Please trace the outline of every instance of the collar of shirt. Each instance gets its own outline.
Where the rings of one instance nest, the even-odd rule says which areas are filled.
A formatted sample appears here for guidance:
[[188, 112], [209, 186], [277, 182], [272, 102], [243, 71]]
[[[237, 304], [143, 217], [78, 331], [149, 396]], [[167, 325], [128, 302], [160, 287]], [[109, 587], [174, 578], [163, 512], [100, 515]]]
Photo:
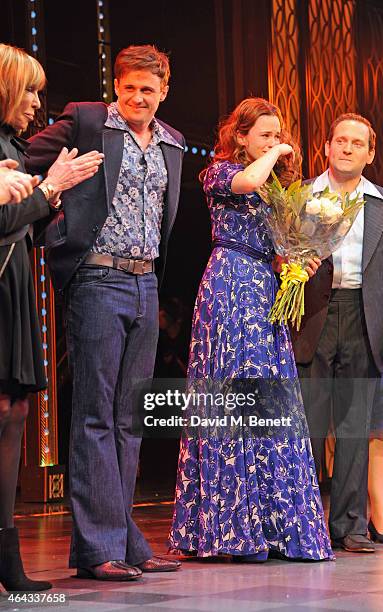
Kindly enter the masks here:
[[[134, 133], [125, 119], [121, 115], [118, 110], [116, 101], [108, 105], [108, 116], [104, 126], [129, 132], [134, 139]], [[182, 149], [183, 148], [163, 126], [154, 118], [153, 119], [150, 126], [152, 131], [152, 137], [151, 144], [157, 145], [160, 141]]]
[[[360, 182], [354, 192], [354, 193], [358, 192], [363, 195], [370, 195], [378, 198], [383, 200], [383, 196], [378, 190], [375, 185], [363, 176], [361, 176]], [[329, 172], [327, 169], [324, 173], [317, 177], [313, 183], [313, 192], [320, 192], [324, 190], [327, 186], [331, 188], [329, 177]]]

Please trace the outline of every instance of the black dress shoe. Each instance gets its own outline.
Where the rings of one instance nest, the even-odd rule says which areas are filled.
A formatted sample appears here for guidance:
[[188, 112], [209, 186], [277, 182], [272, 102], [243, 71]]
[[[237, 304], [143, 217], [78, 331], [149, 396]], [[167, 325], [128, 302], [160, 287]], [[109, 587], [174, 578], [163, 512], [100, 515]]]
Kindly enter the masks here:
[[367, 536], [359, 534], [351, 534], [341, 538], [332, 540], [332, 547], [335, 549], [343, 549], [349, 552], [366, 553], [371, 553], [375, 552], [375, 545]]
[[370, 536], [373, 542], [382, 543], [383, 543], [383, 534], [377, 531], [374, 525], [370, 519], [368, 526], [368, 531], [369, 529]]
[[174, 571], [178, 570], [181, 566], [181, 562], [177, 560], [168, 560], [161, 557], [155, 556], [150, 559], [136, 566], [143, 572], [165, 572]]
[[136, 580], [142, 576], [141, 570], [134, 566], [130, 566], [121, 560], [112, 560], [101, 564], [84, 568], [77, 568], [77, 578], [87, 578], [108, 581], [123, 581]]

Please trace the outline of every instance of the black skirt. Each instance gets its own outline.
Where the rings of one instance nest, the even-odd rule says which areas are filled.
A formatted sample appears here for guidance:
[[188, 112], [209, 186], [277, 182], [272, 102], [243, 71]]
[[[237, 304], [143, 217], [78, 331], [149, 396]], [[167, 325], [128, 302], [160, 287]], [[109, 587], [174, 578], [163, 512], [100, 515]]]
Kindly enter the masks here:
[[[45, 370], [43, 362], [42, 342], [40, 332], [40, 327], [36, 310], [36, 301], [26, 240], [25, 238], [16, 243], [10, 259], [0, 280], [0, 392], [10, 395], [14, 398], [23, 397], [28, 393], [44, 389], [47, 385]], [[0, 247], [2, 250], [10, 247]]]

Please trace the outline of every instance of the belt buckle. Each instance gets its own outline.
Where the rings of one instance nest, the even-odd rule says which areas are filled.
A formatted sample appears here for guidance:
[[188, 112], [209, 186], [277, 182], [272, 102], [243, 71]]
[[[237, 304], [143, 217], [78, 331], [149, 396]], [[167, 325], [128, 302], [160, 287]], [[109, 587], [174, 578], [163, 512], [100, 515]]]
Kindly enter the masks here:
[[142, 275], [145, 273], [145, 261], [143, 260], [136, 260], [134, 261], [133, 270], [133, 274]]
[[118, 266], [118, 268], [126, 273], [132, 273], [132, 260], [128, 259], [130, 260], [122, 261], [120, 259]]

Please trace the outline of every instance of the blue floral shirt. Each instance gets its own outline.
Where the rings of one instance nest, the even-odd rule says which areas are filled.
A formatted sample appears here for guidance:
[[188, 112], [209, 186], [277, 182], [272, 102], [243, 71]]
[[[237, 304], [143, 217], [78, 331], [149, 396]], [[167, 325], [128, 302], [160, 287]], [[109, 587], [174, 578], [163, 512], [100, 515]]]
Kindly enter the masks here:
[[134, 134], [118, 111], [116, 103], [112, 103], [108, 108], [108, 116], [105, 126], [124, 131], [124, 147], [122, 161], [116, 189], [112, 202], [111, 209], [102, 229], [92, 249], [96, 253], [122, 257], [148, 260], [158, 258], [159, 252], [160, 234], [164, 201], [167, 185], [167, 170], [159, 142], [166, 142], [173, 145], [180, 146], [174, 138], [154, 119], [151, 126], [152, 130], [152, 139], [144, 152], [137, 142]]

